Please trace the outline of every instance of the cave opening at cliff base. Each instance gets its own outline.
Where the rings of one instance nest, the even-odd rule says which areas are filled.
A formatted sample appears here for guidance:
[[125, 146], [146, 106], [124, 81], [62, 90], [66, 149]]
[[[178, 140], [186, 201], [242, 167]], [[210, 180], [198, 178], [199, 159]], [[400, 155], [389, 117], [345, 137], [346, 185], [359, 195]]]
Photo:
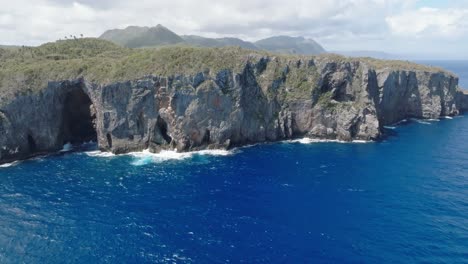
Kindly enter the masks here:
[[63, 116], [63, 144], [69, 143], [74, 144], [79, 144], [91, 141], [97, 141], [97, 135], [95, 125], [95, 112], [90, 97], [84, 91], [82, 85], [78, 85], [69, 92], [66, 95], [64, 103]]

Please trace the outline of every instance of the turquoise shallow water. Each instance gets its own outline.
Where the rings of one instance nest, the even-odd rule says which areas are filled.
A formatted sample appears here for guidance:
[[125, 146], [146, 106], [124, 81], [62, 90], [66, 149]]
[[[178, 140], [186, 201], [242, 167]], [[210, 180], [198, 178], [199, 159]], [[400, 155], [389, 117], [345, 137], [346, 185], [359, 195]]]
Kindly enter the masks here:
[[188, 154], [165, 153], [160, 155], [140, 153], [116, 157], [95, 152], [77, 153], [49, 157], [23, 162], [14, 166], [0, 168], [0, 263], [7, 263], [74, 263], [113, 263], [117, 262], [138, 263], [240, 263], [302, 263], [306, 262], [327, 263], [463, 263], [468, 257], [468, 144], [464, 135], [468, 135], [468, 118], [461, 117], [428, 123], [413, 121], [389, 131], [391, 135], [383, 142], [354, 144], [293, 142], [259, 145], [227, 152]]

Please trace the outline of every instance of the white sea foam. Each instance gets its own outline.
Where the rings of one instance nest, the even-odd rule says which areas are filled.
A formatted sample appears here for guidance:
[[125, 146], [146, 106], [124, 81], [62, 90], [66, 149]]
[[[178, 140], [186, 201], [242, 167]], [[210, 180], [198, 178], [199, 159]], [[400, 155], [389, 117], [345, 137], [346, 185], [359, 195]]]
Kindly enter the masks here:
[[18, 165], [21, 161], [14, 161], [14, 162], [2, 164], [1, 163], [0, 168], [5, 168], [14, 166]]
[[453, 117], [449, 116], [441, 116], [441, 118], [446, 119], [453, 119]]
[[115, 157], [116, 155], [110, 152], [104, 152], [97, 150], [98, 151], [93, 151], [83, 152], [87, 155], [91, 157], [101, 157], [106, 158]]
[[226, 156], [234, 154], [234, 151], [222, 150], [216, 149], [218, 150], [205, 150], [190, 152], [178, 152], [175, 150], [171, 151], [167, 150], [162, 151], [158, 153], [153, 153], [148, 150], [144, 150], [140, 152], [132, 152], [125, 154], [117, 155], [110, 152], [94, 151], [90, 151], [84, 153], [87, 155], [93, 157], [110, 158], [118, 156], [130, 156], [134, 158], [134, 161], [130, 164], [140, 166], [152, 163], [160, 163], [165, 161], [174, 160], [181, 160], [188, 159], [196, 155], [222, 156]]
[[135, 159], [132, 163], [132, 165], [140, 166], [145, 165], [151, 163], [157, 163], [166, 161], [171, 160], [182, 160], [190, 158], [194, 154], [190, 153], [179, 153], [175, 151], [162, 151], [159, 153], [152, 153], [148, 150], [143, 150], [145, 151], [138, 152], [134, 152], [126, 154], [131, 156], [135, 158]]
[[431, 123], [424, 120], [414, 118], [410, 119], [414, 122], [416, 122], [420, 124], [429, 125], [431, 125]]
[[[350, 143], [358, 143], [360, 144], [373, 143], [373, 141], [359, 140], [354, 140], [350, 142]], [[349, 143], [349, 142], [341, 142], [344, 143]]]
[[65, 145], [64, 143], [62, 150], [59, 151], [61, 152], [68, 152], [72, 150], [73, 149], [73, 145], [70, 143], [66, 143]]
[[361, 144], [366, 143], [371, 143], [374, 141], [357, 140], [349, 141], [345, 141], [333, 139], [325, 139], [309, 138], [305, 137], [307, 138], [303, 138], [294, 140], [288, 140], [284, 142], [293, 143], [309, 144], [316, 143], [357, 143]]
[[407, 122], [409, 120], [406, 119], [404, 119], [400, 121], [392, 125], [394, 125], [394, 126], [402, 124]]
[[384, 126], [385, 129], [395, 130], [397, 128], [394, 126]]
[[131, 156], [136, 159], [130, 164], [137, 166], [141, 166], [146, 165], [152, 163], [159, 163], [172, 160], [183, 160], [191, 158], [195, 155], [223, 156], [227, 156], [235, 153], [233, 151], [223, 150], [205, 150], [190, 152], [177, 152], [176, 150], [170, 151], [165, 150], [158, 153], [151, 153], [148, 149], [141, 152], [134, 152], [126, 154]]
[[227, 156], [232, 155], [236, 152], [233, 150], [228, 150], [218, 149], [215, 149], [211, 150], [204, 150], [193, 152], [193, 153], [201, 155], [219, 156]]

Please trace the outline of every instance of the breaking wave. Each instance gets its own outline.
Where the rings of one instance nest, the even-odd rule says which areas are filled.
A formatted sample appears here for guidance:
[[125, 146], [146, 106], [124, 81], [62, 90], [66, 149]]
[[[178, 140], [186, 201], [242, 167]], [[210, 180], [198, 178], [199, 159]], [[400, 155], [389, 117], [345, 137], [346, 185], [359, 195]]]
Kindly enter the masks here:
[[1, 168], [5, 168], [15, 166], [19, 164], [20, 163], [22, 162], [20, 161], [13, 161], [15, 162], [1, 164], [0, 167]]
[[234, 151], [230, 151], [226, 150], [217, 149], [215, 150], [205, 150], [190, 152], [177, 152], [176, 150], [170, 151], [166, 150], [158, 153], [151, 153], [148, 149], [141, 152], [135, 152], [124, 154], [131, 156], [135, 159], [131, 164], [137, 166], [141, 166], [146, 165], [152, 163], [159, 163], [167, 161], [178, 161], [192, 158], [195, 156], [226, 156], [234, 154]]
[[91, 157], [97, 157], [108, 158], [115, 157], [116, 155], [110, 152], [104, 152], [97, 150], [95, 151], [93, 151], [83, 152], [87, 155]]
[[70, 143], [66, 143], [65, 145], [64, 143], [62, 150], [59, 151], [61, 152], [68, 152], [72, 150], [73, 150], [73, 145]]
[[372, 143], [373, 141], [360, 140], [346, 141], [329, 139], [325, 139], [309, 138], [306, 137], [306, 138], [297, 139], [293, 140], [288, 140], [285, 142], [290, 143], [299, 143], [303, 144], [322, 143], [342, 143], [346, 144], [353, 143], [361, 143], [359, 144], [368, 143]]
[[427, 125], [431, 125], [431, 123], [425, 120], [413, 118], [412, 117], [411, 121], [421, 124]]
[[404, 120], [399, 121], [394, 124], [393, 125], [393, 126], [397, 126], [407, 122], [409, 121], [406, 119], [402, 119]]
[[140, 152], [132, 152], [124, 154], [118, 155], [114, 154], [110, 152], [94, 151], [90, 151], [84, 153], [90, 157], [111, 158], [121, 156], [129, 156], [133, 158], [131, 164], [137, 166], [141, 166], [146, 165], [152, 163], [159, 163], [172, 160], [175, 161], [189, 159], [195, 156], [226, 156], [234, 154], [236, 152], [233, 150], [225, 150], [218, 149], [214, 150], [205, 150], [189, 152], [178, 152], [175, 150], [170, 151], [168, 150], [164, 150], [158, 153], [153, 153], [148, 150], [144, 150]]

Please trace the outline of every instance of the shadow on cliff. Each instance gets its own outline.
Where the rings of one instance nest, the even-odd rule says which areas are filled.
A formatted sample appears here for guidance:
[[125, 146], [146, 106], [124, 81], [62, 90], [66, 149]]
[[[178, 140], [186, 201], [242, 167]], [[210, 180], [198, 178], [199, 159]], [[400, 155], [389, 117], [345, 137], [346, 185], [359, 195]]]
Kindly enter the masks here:
[[394, 73], [385, 81], [383, 89], [383, 96], [378, 108], [379, 116], [379, 121], [383, 127], [384, 126], [393, 125], [407, 118], [424, 118], [423, 108], [419, 86], [415, 72], [397, 72], [399, 73]]
[[95, 126], [95, 121], [96, 115], [90, 97], [85, 92], [84, 83], [76, 83], [65, 96], [63, 111], [63, 120], [62, 124], [63, 128], [63, 143], [81, 144], [81, 143], [98, 140]]

